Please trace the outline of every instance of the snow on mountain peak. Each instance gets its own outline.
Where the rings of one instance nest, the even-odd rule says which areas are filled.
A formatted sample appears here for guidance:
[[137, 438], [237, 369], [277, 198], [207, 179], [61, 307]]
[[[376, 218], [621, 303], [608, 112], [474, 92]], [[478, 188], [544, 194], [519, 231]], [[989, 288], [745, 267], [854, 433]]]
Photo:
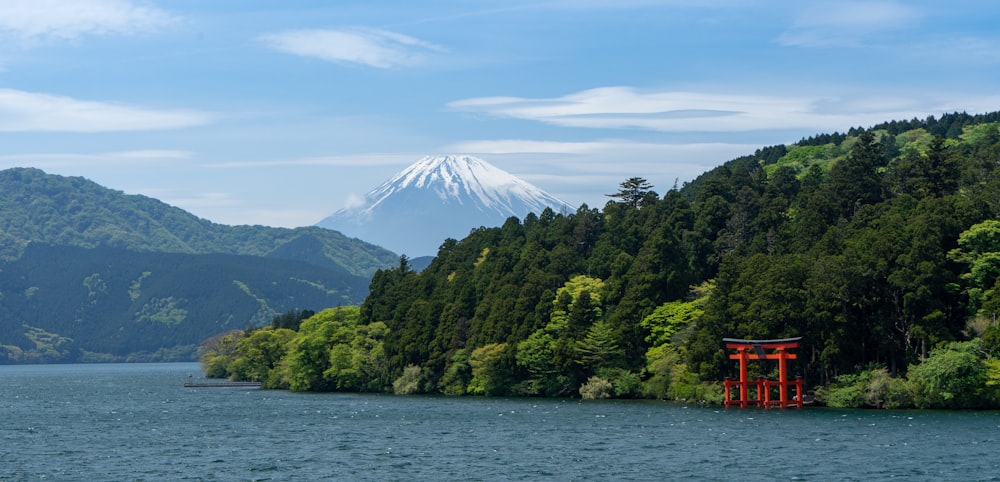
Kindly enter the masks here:
[[422, 255], [433, 254], [446, 238], [463, 239], [473, 228], [500, 226], [511, 216], [522, 218], [531, 212], [539, 214], [548, 207], [561, 214], [576, 211], [573, 207], [527, 182], [479, 158], [466, 155], [425, 156], [366, 194], [361, 203], [354, 202], [319, 222], [317, 226], [338, 230], [347, 235], [380, 245], [396, 252]]
[[408, 189], [421, 189], [433, 191], [444, 203], [454, 202], [463, 203], [470, 200], [483, 210], [494, 210], [506, 216], [522, 216], [526, 214], [517, 204], [526, 204], [538, 213], [546, 207], [552, 207], [560, 211], [570, 209], [567, 204], [509, 173], [500, 169], [477, 157], [465, 155], [446, 155], [442, 156], [426, 156], [402, 171], [366, 195], [369, 205], [366, 209], [371, 210], [395, 193]]

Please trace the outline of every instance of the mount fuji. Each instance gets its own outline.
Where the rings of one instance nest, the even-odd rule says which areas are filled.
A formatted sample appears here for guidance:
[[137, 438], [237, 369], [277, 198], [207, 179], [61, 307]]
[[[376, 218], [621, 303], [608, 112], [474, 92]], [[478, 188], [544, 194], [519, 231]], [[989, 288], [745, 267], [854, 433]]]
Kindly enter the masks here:
[[574, 212], [575, 208], [529, 183], [476, 157], [461, 155], [424, 157], [368, 193], [361, 204], [343, 208], [316, 224], [411, 257], [435, 255], [446, 238], [463, 239], [474, 228], [500, 226], [511, 216], [522, 218], [529, 213], [539, 214], [547, 207], [558, 213]]

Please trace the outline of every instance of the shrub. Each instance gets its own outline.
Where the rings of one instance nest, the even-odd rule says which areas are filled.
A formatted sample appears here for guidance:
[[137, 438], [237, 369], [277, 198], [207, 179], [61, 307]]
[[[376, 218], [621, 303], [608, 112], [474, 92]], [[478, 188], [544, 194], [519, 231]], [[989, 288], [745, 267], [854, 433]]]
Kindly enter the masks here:
[[977, 408], [983, 405], [983, 401], [980, 397], [985, 391], [987, 379], [987, 369], [981, 343], [978, 339], [968, 342], [953, 342], [932, 351], [930, 356], [920, 364], [909, 369], [909, 379], [914, 395], [915, 405], [919, 408]]
[[416, 365], [409, 365], [404, 368], [402, 375], [393, 382], [393, 390], [396, 395], [410, 395], [420, 393], [421, 389], [421, 383], [422, 379], [421, 375], [422, 369]]
[[837, 377], [835, 384], [817, 392], [817, 399], [832, 407], [839, 408], [906, 408], [914, 406], [910, 386], [906, 380], [892, 377], [884, 367], [872, 367], [858, 374], [844, 375]]
[[867, 406], [874, 408], [896, 409], [913, 407], [913, 397], [909, 382], [901, 378], [894, 377], [884, 368], [879, 368], [871, 371], [870, 379], [865, 390], [865, 402]]
[[580, 387], [579, 391], [582, 398], [591, 400], [600, 399], [609, 399], [613, 391], [613, 384], [607, 380], [596, 376], [591, 376], [587, 382]]
[[839, 408], [860, 408], [864, 407], [864, 391], [865, 382], [858, 380], [861, 375], [844, 375], [837, 378], [836, 383], [819, 393], [819, 399], [830, 407]]
[[612, 384], [612, 394], [614, 398], [633, 398], [641, 395], [642, 389], [642, 382], [638, 374], [621, 368], [603, 368], [598, 370], [596, 376], [604, 379], [608, 381]]

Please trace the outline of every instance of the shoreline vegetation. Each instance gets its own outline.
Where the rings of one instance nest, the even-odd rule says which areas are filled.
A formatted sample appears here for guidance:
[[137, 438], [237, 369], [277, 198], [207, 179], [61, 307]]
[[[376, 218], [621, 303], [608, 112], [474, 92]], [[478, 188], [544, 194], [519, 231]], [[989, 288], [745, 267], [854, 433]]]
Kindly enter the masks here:
[[[554, 397], [677, 399], [721, 403], [721, 381], [735, 370], [722, 345], [721, 338], [768, 339], [803, 337], [792, 375], [801, 375], [818, 402], [840, 407], [919, 408], [1000, 408], [1000, 328], [996, 323], [1000, 305], [1000, 113], [977, 115], [957, 113], [814, 136], [794, 144], [765, 147], [658, 195], [643, 177], [627, 178], [600, 211], [583, 205], [574, 213], [543, 212], [509, 220], [500, 228], [474, 228], [464, 240], [447, 239], [428, 268], [416, 273], [403, 255], [397, 268], [378, 270], [362, 306], [329, 309], [290, 324], [224, 334], [202, 345], [202, 359], [208, 376], [261, 381], [267, 388]], [[773, 377], [777, 368], [762, 362], [751, 367], [750, 377]]]

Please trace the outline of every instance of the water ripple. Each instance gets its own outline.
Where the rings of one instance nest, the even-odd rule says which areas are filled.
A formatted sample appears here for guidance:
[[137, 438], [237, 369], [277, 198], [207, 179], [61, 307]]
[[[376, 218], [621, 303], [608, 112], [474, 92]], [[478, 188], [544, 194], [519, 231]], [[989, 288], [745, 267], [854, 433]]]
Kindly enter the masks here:
[[601, 480], [729, 479], [856, 480], [899, 478], [909, 480], [999, 480], [1000, 462], [994, 458], [1000, 438], [1000, 415], [995, 412], [914, 412], [807, 410], [723, 410], [655, 402], [459, 398], [340, 394], [305, 394], [239, 389], [186, 389], [181, 386], [187, 374], [198, 370], [192, 364], [153, 365], [73, 365], [34, 367], [0, 367], [0, 414], [0, 480]]

